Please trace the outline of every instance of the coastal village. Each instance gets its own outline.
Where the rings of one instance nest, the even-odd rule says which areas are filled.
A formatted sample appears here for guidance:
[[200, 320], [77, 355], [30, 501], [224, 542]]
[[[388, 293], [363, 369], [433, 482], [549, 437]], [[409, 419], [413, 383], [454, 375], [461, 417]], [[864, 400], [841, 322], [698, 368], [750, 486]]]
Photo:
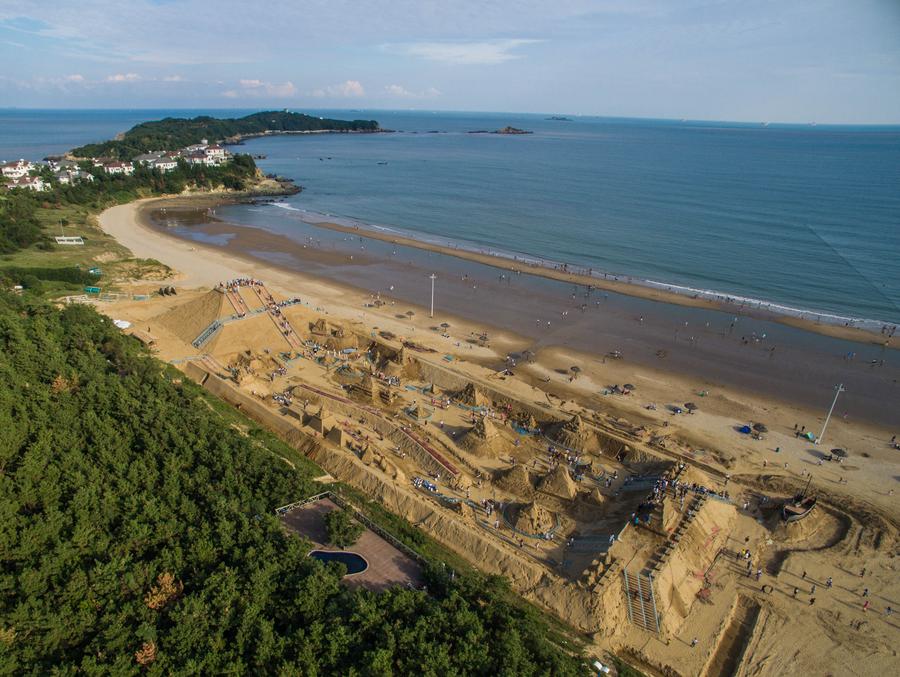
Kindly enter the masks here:
[[231, 154], [224, 146], [203, 139], [200, 143], [191, 145], [175, 151], [153, 151], [136, 156], [132, 161], [121, 161], [109, 158], [93, 158], [85, 161], [69, 157], [49, 158], [42, 162], [34, 162], [23, 159], [0, 163], [0, 188], [29, 190], [40, 192], [50, 190], [56, 185], [62, 186], [84, 181], [93, 181], [97, 171], [112, 175], [132, 175], [138, 166], [164, 173], [177, 169], [180, 161], [188, 165], [220, 166], [229, 161]]

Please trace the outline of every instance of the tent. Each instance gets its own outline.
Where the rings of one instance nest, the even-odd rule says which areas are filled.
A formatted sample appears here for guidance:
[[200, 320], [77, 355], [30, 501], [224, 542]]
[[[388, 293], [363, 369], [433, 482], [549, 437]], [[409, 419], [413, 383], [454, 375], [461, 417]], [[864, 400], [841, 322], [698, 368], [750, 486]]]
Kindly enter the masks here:
[[744, 425], [744, 426], [739, 427], [738, 432], [742, 434], [751, 434], [752, 430], [750, 426]]

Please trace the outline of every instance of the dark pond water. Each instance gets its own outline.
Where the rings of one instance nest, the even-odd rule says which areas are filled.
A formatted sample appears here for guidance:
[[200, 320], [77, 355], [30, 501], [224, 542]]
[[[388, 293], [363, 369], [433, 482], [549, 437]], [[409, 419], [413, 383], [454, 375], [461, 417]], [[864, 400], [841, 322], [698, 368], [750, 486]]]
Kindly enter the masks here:
[[347, 569], [347, 575], [364, 572], [368, 567], [368, 563], [363, 557], [356, 553], [339, 551], [340, 552], [315, 550], [309, 553], [309, 556], [323, 562], [338, 562], [344, 564]]

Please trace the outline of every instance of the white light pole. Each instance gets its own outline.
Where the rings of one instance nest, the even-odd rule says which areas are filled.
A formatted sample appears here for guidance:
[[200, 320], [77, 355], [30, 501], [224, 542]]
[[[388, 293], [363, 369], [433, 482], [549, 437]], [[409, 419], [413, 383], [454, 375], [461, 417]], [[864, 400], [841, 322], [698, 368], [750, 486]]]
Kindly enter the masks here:
[[842, 384], [838, 384], [835, 388], [835, 394], [834, 399], [825, 420], [820, 436], [816, 439], [815, 443], [818, 444], [822, 441], [837, 401], [839, 395], [847, 389], [844, 389]]
[[434, 287], [436, 276], [433, 272], [430, 276], [431, 284], [431, 296], [430, 313], [430, 317], [433, 318], [434, 310]]

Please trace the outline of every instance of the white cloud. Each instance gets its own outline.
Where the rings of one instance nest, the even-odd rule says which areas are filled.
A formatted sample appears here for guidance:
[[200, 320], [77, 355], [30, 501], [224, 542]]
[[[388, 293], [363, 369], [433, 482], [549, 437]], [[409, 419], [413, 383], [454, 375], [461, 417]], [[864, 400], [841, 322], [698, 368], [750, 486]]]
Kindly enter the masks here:
[[432, 98], [440, 96], [441, 92], [433, 86], [419, 92], [411, 91], [401, 85], [396, 84], [386, 85], [384, 89], [386, 94], [394, 97], [403, 98]]
[[135, 73], [126, 73], [124, 74], [120, 73], [118, 74], [110, 75], [106, 77], [107, 82], [133, 82], [137, 81], [141, 79], [139, 75]]
[[288, 81], [281, 83], [276, 83], [264, 81], [257, 79], [242, 79], [238, 82], [239, 88], [227, 90], [221, 94], [227, 98], [260, 97], [282, 98], [294, 96], [297, 92], [296, 86], [292, 82]]
[[493, 65], [516, 59], [523, 58], [521, 54], [513, 53], [517, 48], [541, 42], [543, 40], [529, 39], [500, 39], [496, 40], [456, 42], [418, 42], [383, 46], [388, 51], [433, 61], [457, 65]]
[[168, 75], [170, 76], [165, 76], [161, 79], [165, 82], [183, 82], [184, 78], [180, 75]]
[[68, 82], [84, 82], [85, 80], [84, 76], [80, 74], [72, 74], [64, 77], [64, 80]]
[[365, 96], [365, 91], [363, 86], [358, 80], [348, 80], [344, 82], [313, 90], [312, 96], [319, 98], [352, 98]]

